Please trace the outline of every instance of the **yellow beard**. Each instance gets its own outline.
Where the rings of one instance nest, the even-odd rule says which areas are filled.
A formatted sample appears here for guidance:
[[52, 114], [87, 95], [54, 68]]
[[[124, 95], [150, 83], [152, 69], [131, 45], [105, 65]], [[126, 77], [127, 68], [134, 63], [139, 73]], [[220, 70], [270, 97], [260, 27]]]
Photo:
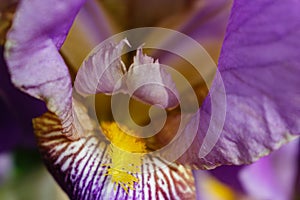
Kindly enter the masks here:
[[[111, 158], [111, 163], [106, 164], [109, 168], [106, 175], [111, 176], [111, 181], [116, 185], [120, 185], [128, 194], [128, 188], [134, 190], [134, 184], [140, 181], [132, 174], [136, 174], [141, 172], [141, 168], [143, 155], [147, 152], [145, 143], [142, 138], [137, 138], [133, 136], [132, 132], [123, 127], [121, 130], [115, 122], [111, 123], [105, 122], [101, 124], [101, 126], [105, 136], [111, 141], [109, 154]], [[127, 134], [131, 132], [131, 135]]]

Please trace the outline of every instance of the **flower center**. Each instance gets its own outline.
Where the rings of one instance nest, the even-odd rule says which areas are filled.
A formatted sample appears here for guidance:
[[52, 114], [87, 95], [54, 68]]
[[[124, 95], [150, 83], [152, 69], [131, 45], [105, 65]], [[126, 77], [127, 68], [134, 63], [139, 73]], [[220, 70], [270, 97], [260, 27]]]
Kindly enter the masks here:
[[134, 134], [127, 134], [131, 132], [124, 127], [120, 128], [115, 122], [112, 123], [106, 122], [100, 124], [105, 135], [111, 142], [110, 147], [109, 154], [111, 158], [111, 163], [106, 164], [109, 168], [106, 175], [111, 176], [111, 180], [116, 185], [120, 185], [128, 194], [128, 189], [134, 190], [134, 184], [138, 183], [139, 179], [134, 176], [141, 172], [142, 159], [143, 155], [147, 152], [146, 147], [145, 140], [131, 136]]

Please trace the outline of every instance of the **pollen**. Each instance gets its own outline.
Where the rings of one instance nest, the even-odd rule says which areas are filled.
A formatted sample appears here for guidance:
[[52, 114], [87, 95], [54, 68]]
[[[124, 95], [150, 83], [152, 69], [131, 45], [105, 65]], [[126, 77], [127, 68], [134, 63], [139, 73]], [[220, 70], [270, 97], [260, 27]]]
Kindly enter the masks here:
[[109, 153], [111, 159], [111, 163], [104, 164], [109, 167], [106, 175], [111, 176], [111, 180], [114, 184], [114, 186], [119, 185], [128, 193], [128, 189], [134, 190], [134, 185], [139, 181], [137, 177], [133, 176], [141, 172], [141, 168], [143, 155], [147, 152], [145, 143], [143, 139], [132, 136], [133, 132], [129, 130], [124, 127], [120, 128], [116, 123], [105, 122], [100, 124], [106, 137], [110, 140]]

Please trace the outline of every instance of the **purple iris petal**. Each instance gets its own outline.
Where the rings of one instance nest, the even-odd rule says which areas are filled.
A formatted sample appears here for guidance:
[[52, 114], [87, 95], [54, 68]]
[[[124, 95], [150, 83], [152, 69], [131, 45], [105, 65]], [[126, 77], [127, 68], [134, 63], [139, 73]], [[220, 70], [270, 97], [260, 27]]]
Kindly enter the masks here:
[[[188, 152], [188, 161], [183, 155], [182, 160], [199, 166], [203, 168], [211, 168], [221, 164], [238, 164], [251, 162], [277, 148], [300, 132], [298, 117], [300, 113], [299, 104], [299, 60], [299, 44], [298, 39], [300, 35], [299, 26], [299, 2], [288, 0], [284, 2], [278, 1], [244, 1], [235, 2], [219, 64], [219, 68], [224, 81], [227, 93], [227, 115], [224, 128], [220, 139], [215, 147], [205, 158], [197, 159], [199, 148], [210, 120], [211, 109], [210, 98], [207, 99], [200, 111], [200, 130], [197, 139]], [[55, 175], [58, 181], [71, 196], [81, 198], [88, 194], [92, 197], [101, 194], [101, 189], [105, 181], [100, 181], [100, 178], [105, 178], [99, 157], [104, 152], [99, 152], [98, 146], [102, 144], [93, 136], [76, 141], [66, 140], [64, 136], [57, 134], [57, 130], [62, 131], [58, 121], [62, 121], [63, 128], [67, 128], [72, 123], [71, 100], [71, 84], [67, 69], [57, 50], [59, 49], [78, 10], [83, 1], [73, 1], [68, 8], [64, 2], [49, 1], [56, 8], [50, 9], [48, 3], [35, 1], [28, 5], [22, 1], [11, 31], [8, 37], [6, 56], [14, 83], [26, 92], [34, 96], [41, 98], [47, 102], [48, 108], [59, 116], [60, 120], [49, 114], [52, 128], [44, 129], [44, 121], [37, 122], [37, 133], [41, 140], [40, 144], [49, 167]], [[80, 149], [84, 154], [77, 153], [76, 148]], [[95, 188], [95, 193], [91, 194], [91, 188]], [[36, 7], [37, 13], [30, 12]], [[218, 93], [218, 88], [214, 88], [214, 92]], [[35, 15], [42, 16], [38, 19]], [[145, 191], [141, 189], [141, 195]], [[95, 174], [100, 176], [89, 176]], [[87, 158], [86, 162], [81, 161]], [[104, 144], [102, 148], [106, 148]]]
[[44, 103], [37, 99], [33, 98], [14, 87], [10, 81], [10, 78], [8, 73], [6, 64], [3, 57], [3, 48], [1, 45], [0, 50], [0, 111], [0, 152], [9, 151], [17, 146], [26, 146], [34, 147], [35, 145], [33, 130], [32, 125], [32, 118], [39, 116], [46, 111]]
[[141, 48], [138, 49], [136, 55], [132, 64], [127, 71], [125, 64], [121, 61], [122, 50], [126, 44], [130, 46], [129, 42], [125, 38], [117, 44], [107, 44], [96, 47], [95, 50], [83, 63], [77, 74], [75, 82], [75, 88], [81, 95], [85, 96], [100, 93], [113, 94], [121, 92], [129, 95], [146, 103], [153, 105], [157, 105], [166, 108], [174, 107], [178, 105], [178, 101], [177, 99], [178, 95], [176, 87], [170, 75], [163, 68], [158, 61], [154, 61], [154, 59], [143, 54]]
[[127, 87], [130, 94], [133, 94], [136, 98], [153, 105], [155, 104], [160, 106], [164, 108], [175, 107], [179, 103], [177, 99], [178, 95], [177, 90], [175, 84], [172, 79], [171, 75], [167, 73], [159, 63], [158, 60], [154, 61], [154, 59], [143, 54], [141, 48], [139, 48], [135, 57], [133, 63], [129, 69], [126, 78]]
[[19, 5], [10, 31], [7, 36], [5, 55], [12, 81], [16, 87], [33, 96], [46, 101], [48, 109], [57, 114], [62, 121], [66, 132], [71, 133], [70, 136], [74, 136], [77, 132], [76, 127], [71, 126], [73, 121], [72, 103], [71, 96], [71, 82], [68, 69], [58, 51], [63, 43], [75, 17], [84, 0], [66, 1], [51, 0], [46, 2], [42, 2], [37, 0], [29, 1], [21, 1]]
[[[203, 1], [201, 7], [200, 12], [198, 12], [187, 22], [182, 25], [179, 29], [179, 31], [184, 33], [196, 39], [202, 41], [199, 43], [206, 43], [207, 40], [218, 39], [223, 36], [226, 28], [226, 23], [224, 23], [228, 20], [229, 14], [229, 9], [223, 9], [230, 6], [233, 0], [211, 0], [209, 1]], [[201, 27], [201, 31], [199, 31], [198, 27]]]
[[[225, 123], [219, 140], [210, 153], [203, 158], [194, 158], [199, 152], [199, 147], [202, 143], [209, 123], [210, 123], [211, 109], [210, 96], [206, 100], [200, 110], [200, 128], [197, 139], [180, 161], [197, 164], [200, 168], [211, 168], [224, 164], [239, 164], [250, 163], [278, 148], [285, 143], [297, 137], [300, 132], [299, 118], [300, 114], [300, 67], [300, 41], [300, 2], [291, 0], [283, 2], [277, 1], [264, 0], [262, 1], [236, 1], [233, 6], [231, 15], [219, 62], [219, 68], [226, 90], [227, 107]], [[211, 91], [218, 95], [218, 84], [214, 84]], [[208, 140], [205, 145], [210, 145]], [[221, 105], [223, 101], [216, 104]], [[216, 123], [213, 118], [212, 123]]]
[[[162, 158], [154, 157], [150, 155], [144, 155], [140, 173], [134, 173], [132, 174], [140, 180], [134, 185], [134, 189], [129, 189], [127, 194], [120, 184], [115, 184], [110, 173], [109, 175], [107, 170], [113, 166], [109, 165], [112, 162], [110, 154], [109, 141], [105, 140], [103, 135], [97, 132], [98, 128], [94, 120], [90, 119], [85, 108], [81, 105], [75, 102], [74, 107], [79, 114], [78, 116], [88, 122], [83, 125], [85, 129], [85, 137], [75, 140], [68, 140], [64, 135], [60, 134], [61, 128], [60, 121], [56, 116], [51, 113], [46, 113], [41, 117], [34, 119], [34, 125], [38, 143], [46, 164], [48, 168], [56, 180], [71, 199], [122, 199], [120, 200], [131, 199], [195, 199], [195, 184], [191, 168], [175, 164], [171, 164]], [[127, 158], [122, 158], [121, 162], [126, 165]]]
[[[236, 192], [250, 199], [267, 199], [282, 200], [293, 199], [293, 195], [299, 188], [294, 187], [296, 182], [298, 166], [297, 165], [299, 154], [300, 146], [299, 140], [296, 140], [284, 146], [278, 150], [250, 165], [238, 166], [222, 166], [208, 172], [220, 181], [224, 183]], [[205, 172], [196, 169], [194, 172], [195, 177], [200, 177], [196, 179], [200, 185], [205, 184]], [[198, 194], [202, 196], [206, 195], [207, 191], [203, 190], [199, 190]]]
[[[221, 41], [224, 36], [229, 16], [230, 11], [229, 7], [232, 5], [232, 0], [211, 0], [209, 1], [202, 1], [199, 10], [193, 14], [191, 18], [180, 25], [177, 30], [191, 37], [200, 43], [209, 53], [212, 57], [217, 59], [219, 55], [221, 47]], [[159, 52], [159, 57], [162, 62], [174, 63], [174, 58], [169, 57]], [[186, 44], [181, 41], [172, 41], [173, 43], [176, 42], [176, 48], [183, 48]], [[187, 47], [186, 49], [190, 50], [193, 54], [193, 49]], [[213, 49], [211, 49], [211, 45], [213, 45]]]
[[126, 69], [121, 59], [122, 51], [125, 45], [129, 45], [128, 41], [125, 39], [116, 45], [110, 43], [110, 44], [103, 46], [96, 50], [96, 52], [89, 56], [84, 62], [80, 68], [76, 77], [75, 83], [75, 87], [78, 92], [83, 95], [87, 95], [99, 93], [106, 93], [110, 94], [116, 92], [120, 90], [122, 86], [122, 82], [121, 81]]
[[248, 195], [260, 199], [264, 199], [281, 200], [292, 199], [294, 191], [294, 186], [296, 182], [297, 169], [297, 156], [299, 153], [299, 140], [296, 140], [283, 147], [277, 151], [273, 152], [270, 156], [260, 159], [259, 161], [251, 165], [245, 167], [240, 171], [239, 176], [240, 180]]
[[66, 40], [65, 41], [60, 51], [64, 58], [64, 59], [68, 61], [68, 67], [77, 72], [79, 68], [86, 56], [94, 47], [105, 39], [112, 35], [112, 27], [110, 26], [106, 16], [101, 6], [99, 6], [99, 2], [93, 0], [89, 0], [83, 5], [78, 13]]

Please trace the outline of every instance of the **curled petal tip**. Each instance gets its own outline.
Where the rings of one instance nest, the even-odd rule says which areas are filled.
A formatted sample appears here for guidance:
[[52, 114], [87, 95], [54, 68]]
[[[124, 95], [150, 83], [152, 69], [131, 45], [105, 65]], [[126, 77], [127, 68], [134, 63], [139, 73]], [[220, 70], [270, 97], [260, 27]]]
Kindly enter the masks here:
[[167, 72], [157, 60], [155, 62], [153, 58], [143, 54], [141, 48], [139, 48], [134, 58], [134, 62], [129, 69], [126, 78], [126, 82], [129, 94], [133, 94], [133, 98], [134, 97], [146, 103], [153, 105], [157, 105], [164, 108], [170, 108], [174, 107], [178, 105], [178, 93], [175, 84], [172, 79], [171, 75]]
[[133, 63], [127, 71], [125, 66], [121, 59], [122, 51], [125, 45], [131, 46], [130, 45], [129, 41], [125, 38], [115, 45], [111, 43], [105, 44], [101, 44], [84, 62], [77, 75], [75, 82], [75, 87], [76, 91], [83, 96], [99, 93], [112, 94], [123, 92], [121, 93], [127, 93], [137, 99], [152, 105], [158, 105], [159, 107], [168, 108], [176, 107], [178, 104], [178, 93], [175, 84], [172, 79], [172, 78], [163, 68], [159, 63], [158, 60], [154, 61], [154, 59], [142, 53], [142, 47], [138, 48]]
[[84, 61], [77, 74], [75, 82], [75, 87], [79, 94], [81, 94], [84, 96], [100, 93], [112, 94], [118, 91], [122, 88], [122, 78], [126, 69], [123, 62], [121, 60], [122, 51], [125, 45], [131, 46], [130, 45], [127, 39], [124, 39], [117, 44], [110, 43], [105, 45], [98, 48]]
[[132, 47], [130, 43], [127, 38], [125, 38], [122, 40], [121, 41], [119, 45], [123, 44], [121, 45], [123, 45], [122, 47], [123, 49], [124, 45], [125, 43], [128, 47]]

